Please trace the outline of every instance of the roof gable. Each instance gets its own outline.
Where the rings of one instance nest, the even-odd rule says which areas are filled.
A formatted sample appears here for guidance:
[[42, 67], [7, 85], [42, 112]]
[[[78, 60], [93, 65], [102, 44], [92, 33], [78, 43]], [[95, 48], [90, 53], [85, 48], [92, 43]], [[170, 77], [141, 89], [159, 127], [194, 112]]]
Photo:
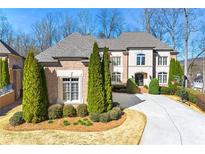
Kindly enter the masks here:
[[21, 56], [20, 57], [22, 56], [18, 53], [8, 45], [4, 42], [1, 40], [0, 41], [0, 54], [13, 54], [17, 56]]

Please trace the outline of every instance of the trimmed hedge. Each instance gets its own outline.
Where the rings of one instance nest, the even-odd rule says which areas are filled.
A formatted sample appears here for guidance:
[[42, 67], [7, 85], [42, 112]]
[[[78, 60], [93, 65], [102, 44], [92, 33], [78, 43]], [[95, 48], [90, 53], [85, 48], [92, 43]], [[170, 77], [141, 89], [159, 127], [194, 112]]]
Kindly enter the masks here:
[[151, 80], [149, 86], [149, 93], [151, 94], [155, 94], [155, 95], [159, 94], [159, 83], [157, 79], [155, 78]]
[[55, 105], [51, 105], [48, 109], [48, 115], [49, 119], [55, 119], [62, 118], [63, 114], [63, 106], [60, 104], [53, 104]]
[[111, 120], [118, 120], [120, 118], [121, 114], [116, 110], [111, 110], [110, 112], [109, 110], [109, 115]]
[[76, 110], [73, 105], [69, 104], [65, 104], [67, 105], [64, 105], [63, 110], [63, 117], [75, 117], [77, 114]]
[[112, 85], [112, 91], [115, 92], [123, 93], [127, 93], [127, 89], [126, 85]]
[[90, 112], [89, 117], [93, 122], [99, 122], [99, 114], [97, 113], [91, 113]]
[[81, 117], [84, 117], [88, 115], [88, 111], [87, 106], [86, 104], [81, 104], [77, 106], [77, 115]]
[[168, 87], [162, 87], [158, 88], [160, 89], [160, 94], [174, 95], [175, 94], [177, 90], [177, 86], [175, 85], [171, 85]]
[[111, 119], [110, 120], [110, 115], [107, 111], [107, 113], [103, 113], [99, 115], [99, 121], [105, 123], [109, 122]]
[[126, 88], [127, 86], [126, 90], [127, 88], [127, 93], [133, 94], [137, 93], [138, 86], [136, 84], [135, 80], [131, 78], [130, 77], [127, 81], [127, 83]]
[[9, 124], [13, 125], [11, 126], [16, 126], [24, 123], [25, 121], [23, 118], [23, 113], [21, 112], [17, 112], [13, 114], [13, 115], [9, 120]]

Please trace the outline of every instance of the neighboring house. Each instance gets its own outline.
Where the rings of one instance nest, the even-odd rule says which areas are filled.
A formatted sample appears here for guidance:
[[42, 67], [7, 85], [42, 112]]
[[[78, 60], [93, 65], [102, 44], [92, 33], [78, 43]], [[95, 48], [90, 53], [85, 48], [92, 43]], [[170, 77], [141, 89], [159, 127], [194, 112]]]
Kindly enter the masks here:
[[202, 89], [204, 88], [203, 85], [203, 76], [200, 74], [196, 74], [198, 75], [194, 78], [192, 87], [193, 89], [201, 91], [201, 92], [205, 90]]
[[[200, 57], [195, 59], [193, 64], [191, 66], [188, 71], [188, 77], [189, 81], [188, 82], [191, 87], [191, 84], [193, 84], [194, 80], [197, 76], [197, 74], [203, 74], [203, 68], [204, 70], [203, 63], [204, 57]], [[193, 59], [188, 59], [188, 66], [190, 66], [191, 62], [192, 64]], [[184, 67], [184, 61], [182, 61], [184, 60], [180, 61], [181, 66]]]
[[10, 82], [12, 85], [15, 92], [16, 99], [20, 97], [20, 93], [22, 89], [23, 70], [23, 57], [8, 45], [4, 42], [0, 40], [0, 58], [4, 59], [7, 58], [8, 62], [9, 72], [10, 78]]
[[109, 49], [111, 65], [110, 66], [112, 78], [112, 84], [126, 84], [128, 78], [134, 78], [139, 86], [148, 85], [151, 79], [157, 77], [161, 86], [166, 86], [168, 82], [169, 67], [170, 59], [172, 58], [176, 58], [177, 53], [167, 45], [146, 32], [123, 32], [118, 38], [112, 39], [97, 39], [91, 36], [83, 36], [78, 33], [74, 33], [64, 39], [52, 47], [49, 48], [36, 56], [39, 62], [43, 64], [45, 68], [47, 82], [48, 94], [50, 103], [62, 102], [75, 103], [86, 103], [87, 101], [88, 66], [90, 54], [92, 51], [94, 41], [98, 43], [102, 56], [104, 47], [108, 47]]

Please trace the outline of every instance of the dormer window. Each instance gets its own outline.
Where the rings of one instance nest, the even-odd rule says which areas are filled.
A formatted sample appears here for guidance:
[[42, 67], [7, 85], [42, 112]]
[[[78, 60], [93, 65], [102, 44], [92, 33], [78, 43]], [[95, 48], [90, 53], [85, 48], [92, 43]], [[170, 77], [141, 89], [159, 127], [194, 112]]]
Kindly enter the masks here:
[[137, 56], [136, 61], [137, 65], [145, 65], [145, 54], [137, 54]]

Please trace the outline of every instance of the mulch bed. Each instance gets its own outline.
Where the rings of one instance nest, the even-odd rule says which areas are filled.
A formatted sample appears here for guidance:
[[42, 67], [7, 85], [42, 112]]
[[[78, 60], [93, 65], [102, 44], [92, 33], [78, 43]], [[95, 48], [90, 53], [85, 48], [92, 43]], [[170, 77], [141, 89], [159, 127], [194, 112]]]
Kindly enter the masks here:
[[[27, 131], [46, 130], [63, 130], [81, 132], [90, 132], [103, 131], [111, 129], [121, 125], [126, 119], [126, 114], [123, 114], [120, 119], [111, 121], [107, 123], [95, 122], [91, 122], [94, 124], [90, 126], [80, 125], [81, 124], [76, 125], [72, 124], [80, 119], [86, 119], [86, 118], [90, 120], [89, 117], [79, 118], [81, 117], [72, 117], [57, 119], [53, 120], [53, 123], [48, 123], [48, 121], [46, 121], [39, 123], [35, 124], [29, 123], [25, 123], [18, 126], [13, 126], [9, 124], [8, 124], [3, 128], [10, 131]], [[67, 126], [64, 126], [63, 121], [66, 120], [71, 124]]]

